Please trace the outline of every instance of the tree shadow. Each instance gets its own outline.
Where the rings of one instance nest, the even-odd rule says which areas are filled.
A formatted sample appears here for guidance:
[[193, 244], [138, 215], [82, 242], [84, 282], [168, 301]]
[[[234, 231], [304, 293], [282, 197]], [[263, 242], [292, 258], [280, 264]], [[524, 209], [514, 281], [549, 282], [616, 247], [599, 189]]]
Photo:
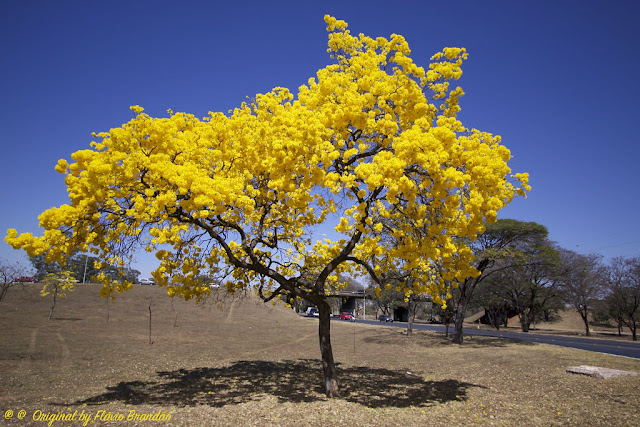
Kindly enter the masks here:
[[[305, 360], [270, 362], [266, 361], [238, 361], [227, 367], [184, 369], [168, 372], [157, 372], [157, 378], [146, 381], [121, 382], [114, 386], [107, 387], [107, 392], [69, 405], [99, 405], [113, 401], [120, 401], [126, 404], [148, 404], [186, 406], [205, 405], [216, 407], [239, 404], [262, 399], [265, 394], [277, 397], [280, 402], [309, 402], [326, 400], [320, 385], [322, 372], [320, 360]], [[469, 387], [485, 387], [453, 380], [435, 381], [426, 381], [422, 377], [403, 371], [366, 367], [348, 367], [343, 369], [338, 368], [341, 387], [341, 399], [373, 408], [393, 407], [426, 406], [452, 401], [464, 401]]]

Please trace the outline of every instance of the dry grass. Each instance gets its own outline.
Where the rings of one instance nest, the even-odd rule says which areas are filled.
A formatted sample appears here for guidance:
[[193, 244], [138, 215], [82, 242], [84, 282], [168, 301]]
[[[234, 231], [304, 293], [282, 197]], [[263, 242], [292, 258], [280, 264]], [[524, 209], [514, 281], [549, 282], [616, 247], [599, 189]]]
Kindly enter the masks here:
[[[640, 376], [602, 380], [564, 373], [567, 366], [586, 364], [640, 372], [640, 361], [551, 346], [468, 336], [463, 347], [452, 344], [438, 333], [419, 333], [408, 339], [399, 329], [361, 325], [337, 321], [332, 324], [332, 340], [339, 367], [342, 398], [330, 400], [322, 396], [316, 319], [301, 318], [281, 306], [264, 305], [248, 297], [243, 302], [211, 301], [203, 307], [176, 300], [177, 328], [169, 299], [156, 287], [138, 286], [110, 304], [110, 322], [104, 300], [97, 298], [98, 286], [82, 285], [57, 305], [53, 320], [47, 321], [49, 301], [38, 296], [39, 287], [34, 285], [12, 292], [0, 306], [0, 321], [4, 328], [0, 348], [0, 410], [27, 411], [25, 420], [1, 420], [8, 425], [47, 425], [32, 419], [35, 411], [71, 413], [85, 411], [93, 416], [102, 410], [126, 416], [134, 409], [138, 414], [163, 412], [171, 415], [172, 425], [326, 425], [346, 422], [355, 426], [388, 425], [607, 425], [638, 425], [640, 420]], [[153, 291], [153, 344], [148, 344], [148, 304]], [[82, 425], [77, 421], [53, 425]], [[120, 421], [112, 424], [136, 425]]]

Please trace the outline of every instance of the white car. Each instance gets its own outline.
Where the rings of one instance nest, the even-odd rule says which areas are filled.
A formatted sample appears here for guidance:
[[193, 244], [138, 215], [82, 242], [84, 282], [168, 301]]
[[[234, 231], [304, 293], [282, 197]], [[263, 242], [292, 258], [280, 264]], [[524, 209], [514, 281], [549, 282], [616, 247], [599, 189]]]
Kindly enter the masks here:
[[149, 278], [140, 278], [139, 281], [140, 284], [143, 285], [155, 285], [156, 283], [153, 279]]

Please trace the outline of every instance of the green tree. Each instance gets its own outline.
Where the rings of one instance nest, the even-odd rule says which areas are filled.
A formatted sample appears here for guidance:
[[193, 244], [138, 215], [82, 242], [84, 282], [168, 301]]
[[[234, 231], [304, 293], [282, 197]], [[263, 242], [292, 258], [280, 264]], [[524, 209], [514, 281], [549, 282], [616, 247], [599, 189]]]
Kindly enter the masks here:
[[456, 312], [454, 303], [453, 298], [449, 298], [446, 302], [448, 303], [442, 306], [436, 305], [435, 308], [435, 312], [437, 316], [439, 316], [442, 322], [445, 326], [445, 337], [449, 337], [449, 332], [450, 324], [455, 321]]
[[551, 319], [551, 315], [563, 307], [558, 271], [560, 264], [559, 252], [550, 242], [546, 241], [526, 248], [515, 255], [516, 260], [510, 259], [505, 260], [510, 266], [497, 272], [493, 278], [498, 285], [497, 291], [508, 303], [511, 309], [515, 311], [518, 315], [523, 332], [528, 332], [533, 322]]
[[510, 308], [508, 301], [501, 293], [498, 282], [492, 282], [491, 278], [490, 278], [479, 285], [474, 294], [474, 303], [484, 308], [486, 317], [489, 323], [498, 330], [503, 326], [506, 327], [508, 323]]
[[398, 307], [402, 300], [403, 302], [404, 294], [394, 289], [389, 290], [385, 289], [377, 293], [374, 286], [370, 285], [365, 291], [367, 299], [371, 300], [374, 304], [376, 308], [376, 312], [379, 311], [383, 314], [393, 317], [393, 312], [394, 308]]
[[[513, 256], [525, 247], [546, 238], [548, 231], [545, 227], [534, 222], [526, 222], [510, 219], [501, 219], [493, 223], [487, 224], [485, 232], [479, 236], [476, 241], [468, 243], [474, 253], [475, 258], [474, 265], [480, 275], [473, 277], [468, 277], [463, 280], [454, 280], [452, 286], [458, 290], [452, 293], [452, 302], [454, 309], [455, 329], [452, 342], [463, 344], [463, 324], [469, 304], [473, 297], [473, 293], [480, 283], [492, 275], [510, 267], [514, 263], [522, 263], [518, 256]], [[503, 261], [497, 265], [497, 261]]]

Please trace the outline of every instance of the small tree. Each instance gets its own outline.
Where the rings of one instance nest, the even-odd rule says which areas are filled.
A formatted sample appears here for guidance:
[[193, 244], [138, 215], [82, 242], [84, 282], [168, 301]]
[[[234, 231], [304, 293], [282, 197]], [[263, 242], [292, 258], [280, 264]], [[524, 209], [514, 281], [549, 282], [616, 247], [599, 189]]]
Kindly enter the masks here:
[[502, 268], [491, 277], [492, 283], [492, 289], [496, 296], [503, 298], [514, 312], [519, 316], [522, 332], [529, 332], [531, 325], [538, 321], [549, 319], [551, 315], [562, 307], [560, 284], [558, 279], [559, 253], [553, 246], [551, 242], [545, 240], [522, 248], [510, 257], [501, 261], [502, 264], [506, 264], [509, 268]]
[[48, 320], [51, 320], [53, 312], [57, 302], [57, 299], [66, 297], [66, 292], [70, 292], [74, 290], [75, 279], [73, 277], [73, 273], [69, 271], [60, 271], [62, 272], [50, 273], [45, 276], [43, 280], [44, 285], [41, 291], [41, 296], [43, 297], [52, 296], [52, 304], [48, 318]]
[[622, 332], [625, 325], [622, 309], [624, 304], [621, 304], [620, 293], [607, 290], [608, 294], [602, 302], [602, 306], [594, 312], [598, 320], [603, 321], [613, 320], [616, 326], [618, 337], [622, 336]]
[[393, 310], [397, 307], [398, 301], [401, 301], [405, 295], [395, 290], [390, 282], [388, 289], [384, 288], [378, 291], [372, 280], [369, 286], [365, 289], [366, 296], [368, 300], [372, 301], [376, 308], [376, 315], [379, 310], [383, 314], [393, 317]]
[[606, 300], [609, 306], [609, 311], [613, 319], [617, 321], [620, 329], [620, 324], [626, 325], [632, 333], [632, 340], [638, 341], [637, 331], [640, 320], [640, 258], [614, 258], [606, 269], [606, 284], [608, 294]]
[[585, 332], [588, 337], [590, 334], [589, 315], [591, 314], [597, 301], [601, 299], [603, 290], [600, 264], [599, 262], [600, 256], [596, 255], [583, 255], [567, 250], [561, 250], [561, 259], [559, 277], [564, 301], [574, 307], [581, 317], [585, 326]]
[[485, 308], [485, 315], [489, 323], [498, 330], [503, 326], [507, 327], [508, 323], [509, 307], [508, 302], [498, 293], [492, 291], [491, 282], [485, 282], [481, 288], [478, 296], [476, 300]]
[[[148, 308], [149, 314], [149, 338], [148, 342], [149, 344], [153, 344], [152, 337], [152, 312], [153, 298], [155, 291], [157, 287], [155, 286], [151, 286], [150, 292], [150, 296]], [[173, 301], [173, 297], [171, 300]], [[173, 304], [172, 307], [173, 309]], [[174, 325], [175, 327], [175, 322]]]
[[442, 295], [441, 298], [446, 303], [442, 305], [438, 304], [434, 305], [434, 314], [438, 316], [440, 320], [445, 327], [445, 337], [449, 338], [449, 331], [451, 323], [455, 321], [454, 316], [456, 315], [455, 306], [452, 300], [453, 295], [449, 294], [447, 295]]
[[[513, 255], [526, 246], [545, 239], [548, 233], [547, 228], [534, 222], [524, 222], [511, 219], [501, 219], [491, 224], [487, 224], [485, 232], [479, 236], [476, 241], [469, 243], [474, 253], [475, 259], [474, 266], [480, 274], [474, 277], [468, 277], [463, 280], [454, 280], [452, 284], [458, 291], [452, 293], [453, 297], [451, 301], [455, 312], [455, 329], [452, 341], [459, 344], [463, 343], [463, 324], [467, 308], [477, 286], [488, 277], [512, 266], [512, 264], [522, 262]], [[495, 265], [501, 259], [502, 263]]]
[[4, 299], [8, 292], [10, 288], [14, 287], [17, 283], [15, 281], [17, 278], [24, 275], [25, 269], [19, 262], [11, 263], [4, 260], [0, 260], [0, 302]]

